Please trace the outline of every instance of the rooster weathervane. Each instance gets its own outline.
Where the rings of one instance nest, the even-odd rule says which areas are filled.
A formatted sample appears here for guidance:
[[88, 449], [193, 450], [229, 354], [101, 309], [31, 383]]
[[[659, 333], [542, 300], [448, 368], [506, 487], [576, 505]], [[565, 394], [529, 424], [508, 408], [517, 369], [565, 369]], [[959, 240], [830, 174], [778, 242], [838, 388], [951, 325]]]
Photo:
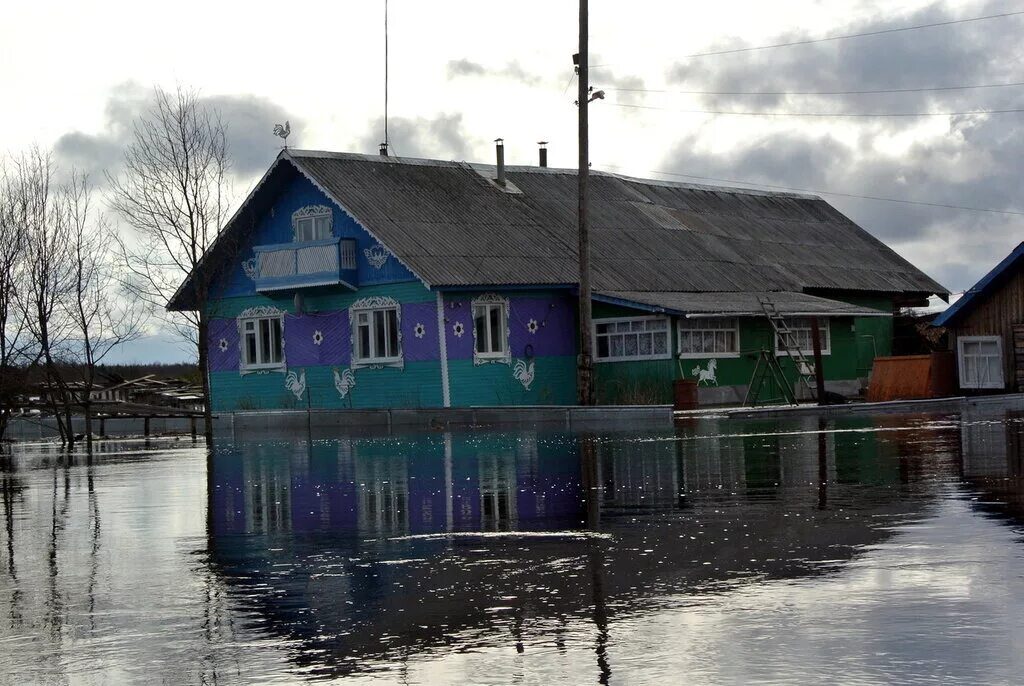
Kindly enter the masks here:
[[291, 131], [290, 123], [287, 119], [284, 124], [275, 124], [273, 131], [274, 135], [284, 139], [284, 146], [287, 150], [287, 139]]

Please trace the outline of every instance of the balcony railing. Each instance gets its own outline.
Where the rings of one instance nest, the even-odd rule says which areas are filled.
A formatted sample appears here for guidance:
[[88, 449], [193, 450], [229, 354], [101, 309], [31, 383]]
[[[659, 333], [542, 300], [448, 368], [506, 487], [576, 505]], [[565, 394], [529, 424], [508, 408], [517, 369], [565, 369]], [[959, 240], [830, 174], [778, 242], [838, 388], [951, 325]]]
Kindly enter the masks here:
[[355, 290], [356, 257], [355, 240], [332, 238], [324, 240], [261, 246], [255, 248], [257, 262], [256, 291], [269, 291], [329, 285], [341, 285]]

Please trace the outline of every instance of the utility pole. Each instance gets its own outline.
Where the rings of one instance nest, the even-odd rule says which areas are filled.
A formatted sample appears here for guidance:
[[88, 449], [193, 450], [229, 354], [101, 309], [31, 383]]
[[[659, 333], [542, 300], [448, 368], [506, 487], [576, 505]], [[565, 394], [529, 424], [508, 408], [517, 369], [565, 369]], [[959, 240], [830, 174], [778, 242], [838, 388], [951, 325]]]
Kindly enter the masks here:
[[589, 152], [588, 123], [589, 93], [588, 58], [589, 47], [588, 24], [588, 0], [580, 0], [579, 11], [579, 51], [577, 56], [578, 78], [579, 154], [578, 184], [579, 298], [580, 350], [577, 375], [578, 403], [585, 406], [594, 405], [592, 313], [589, 227], [588, 208]]

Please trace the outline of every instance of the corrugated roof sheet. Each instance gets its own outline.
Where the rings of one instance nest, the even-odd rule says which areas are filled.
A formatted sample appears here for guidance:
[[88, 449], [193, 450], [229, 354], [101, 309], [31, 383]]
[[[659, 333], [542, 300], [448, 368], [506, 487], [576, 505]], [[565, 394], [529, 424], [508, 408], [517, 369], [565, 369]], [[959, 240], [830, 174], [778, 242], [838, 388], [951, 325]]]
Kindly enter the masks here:
[[[818, 197], [635, 179], [594, 171], [591, 182], [592, 251], [595, 289], [646, 291], [755, 291], [827, 289], [906, 293], [946, 293], [945, 289]], [[577, 282], [576, 171], [509, 166], [506, 176], [522, 193], [506, 193], [486, 178], [494, 167], [462, 163], [292, 150], [286, 153], [299, 169], [336, 200], [431, 286], [451, 286], [573, 283]]]
[[596, 299], [608, 302], [639, 306], [645, 309], [652, 309], [678, 315], [696, 315], [765, 316], [760, 303], [760, 299], [768, 299], [780, 313], [792, 316], [891, 316], [892, 313], [798, 292], [659, 292], [637, 291], [601, 291], [594, 294]]
[[[947, 290], [818, 197], [638, 179], [594, 171], [591, 180], [593, 289], [609, 291], [756, 292], [773, 291], [836, 290], [945, 295]], [[519, 192], [506, 192], [493, 183], [494, 168], [486, 165], [289, 149], [281, 154], [260, 186], [285, 178], [279, 170], [289, 162], [347, 211], [421, 279], [432, 287], [570, 284], [577, 283], [576, 170], [508, 166], [507, 177]], [[244, 220], [266, 204], [267, 191], [258, 186], [222, 233], [222, 237], [244, 229]], [[207, 277], [230, 250], [231, 241], [219, 240], [201, 266]], [[187, 281], [169, 305], [173, 309], [189, 308]]]

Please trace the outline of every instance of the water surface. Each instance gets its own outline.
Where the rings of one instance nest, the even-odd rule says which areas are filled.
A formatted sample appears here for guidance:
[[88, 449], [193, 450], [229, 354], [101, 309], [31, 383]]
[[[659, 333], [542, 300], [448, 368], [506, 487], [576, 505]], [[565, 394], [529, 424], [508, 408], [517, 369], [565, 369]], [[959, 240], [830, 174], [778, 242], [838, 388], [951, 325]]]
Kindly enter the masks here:
[[1024, 438], [1022, 409], [982, 403], [960, 414], [898, 415], [838, 419], [696, 420], [669, 430], [609, 430], [591, 433], [479, 430], [386, 436], [263, 435], [219, 440], [212, 454], [188, 441], [109, 441], [92, 461], [41, 444], [16, 446], [0, 458], [0, 683], [284, 683], [327, 681], [391, 683], [809, 683], [1017, 683], [1024, 670]]

